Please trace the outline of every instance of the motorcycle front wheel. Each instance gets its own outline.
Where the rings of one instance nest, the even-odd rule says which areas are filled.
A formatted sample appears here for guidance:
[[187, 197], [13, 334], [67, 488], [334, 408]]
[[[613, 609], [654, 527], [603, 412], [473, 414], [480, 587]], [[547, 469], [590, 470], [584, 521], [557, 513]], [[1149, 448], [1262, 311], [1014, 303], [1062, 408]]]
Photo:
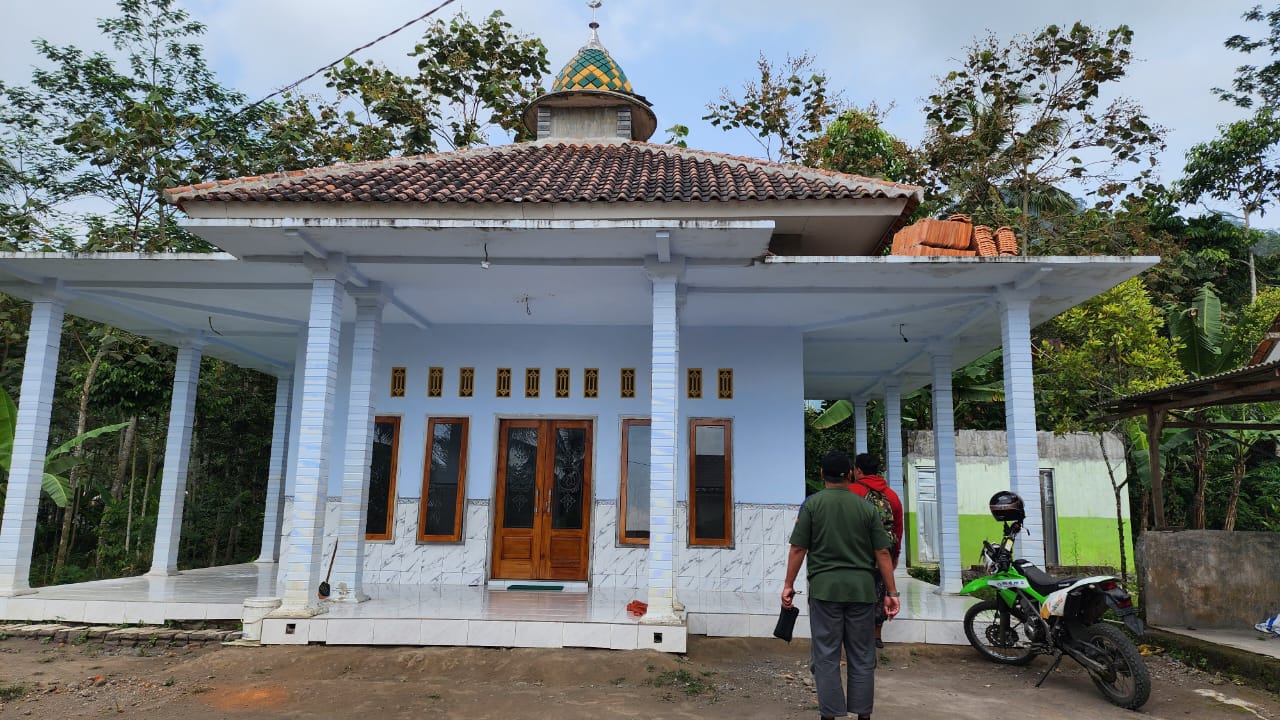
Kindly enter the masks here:
[[964, 630], [969, 643], [983, 656], [996, 663], [1019, 666], [1030, 663], [1035, 654], [1024, 634], [1024, 623], [1007, 605], [996, 600], [986, 600], [969, 607], [964, 619]]
[[1137, 710], [1148, 700], [1150, 692], [1150, 679], [1146, 665], [1138, 650], [1127, 636], [1117, 628], [1102, 622], [1087, 627], [1083, 640], [1098, 650], [1091, 655], [1108, 667], [1104, 674], [1090, 673], [1093, 683], [1111, 703], [1126, 709]]

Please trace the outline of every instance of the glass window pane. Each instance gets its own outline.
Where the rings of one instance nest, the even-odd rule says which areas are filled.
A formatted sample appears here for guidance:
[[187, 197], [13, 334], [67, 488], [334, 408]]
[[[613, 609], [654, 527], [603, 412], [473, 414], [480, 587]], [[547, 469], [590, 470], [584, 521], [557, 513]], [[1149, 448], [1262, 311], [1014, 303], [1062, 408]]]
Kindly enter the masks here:
[[695, 426], [694, 447], [695, 452], [692, 487], [694, 492], [695, 514], [694, 537], [702, 539], [724, 539], [726, 534], [725, 502], [727, 490], [727, 468], [725, 452], [725, 426]]
[[426, 517], [423, 535], [445, 535], [450, 536], [454, 534], [459, 511], [458, 504], [458, 494], [463, 447], [464, 427], [461, 422], [434, 422], [432, 432], [427, 493]]
[[532, 528], [534, 523], [539, 435], [537, 428], [516, 428], [508, 428], [503, 527], [508, 528]]
[[556, 445], [551, 512], [553, 529], [581, 529], [583, 525], [584, 488], [587, 436], [586, 430], [581, 428], [557, 428], [555, 432]]
[[632, 539], [648, 539], [650, 535], [649, 515], [650, 479], [650, 448], [651, 430], [649, 424], [632, 424], [627, 427], [627, 439], [628, 455], [626, 459], [625, 538]]
[[375, 423], [370, 472], [370, 486], [367, 513], [366, 536], [389, 536], [389, 509], [392, 501], [391, 494], [394, 480], [393, 476], [395, 437], [398, 425], [395, 421], [379, 421]]

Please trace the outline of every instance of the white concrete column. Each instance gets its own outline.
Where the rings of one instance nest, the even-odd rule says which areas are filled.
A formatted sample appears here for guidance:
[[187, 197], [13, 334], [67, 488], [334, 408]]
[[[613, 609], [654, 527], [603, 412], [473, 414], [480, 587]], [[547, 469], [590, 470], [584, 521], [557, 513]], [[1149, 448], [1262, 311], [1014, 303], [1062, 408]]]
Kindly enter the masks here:
[[[334, 601], [359, 602], [369, 599], [362, 589], [362, 582], [372, 447], [375, 419], [373, 392], [373, 380], [379, 352], [384, 299], [376, 286], [352, 294], [356, 304], [356, 315], [348, 410], [342, 496], [339, 513], [338, 546], [331, 585]], [[391, 500], [394, 520], [394, 496]]]
[[961, 574], [963, 553], [960, 546], [957, 472], [952, 384], [952, 359], [949, 348], [931, 349], [932, 381], [932, 407], [933, 431], [941, 529], [940, 590], [945, 593], [958, 593], [963, 586]]
[[901, 498], [905, 508], [907, 500], [904, 490], [903, 457], [901, 422], [901, 391], [897, 379], [886, 383], [884, 399], [885, 407], [885, 459], [886, 479], [890, 487]]
[[1024, 292], [1004, 291], [1001, 295], [1001, 314], [1007, 441], [1011, 489], [1022, 497], [1026, 512], [1025, 533], [1018, 538], [1016, 545], [1018, 555], [1042, 567], [1045, 563], [1037, 433], [1031, 346], [1031, 328], [1029, 315], [1030, 295]]
[[276, 563], [280, 554], [280, 537], [283, 519], [284, 506], [283, 499], [285, 470], [288, 454], [288, 439], [292, 400], [292, 372], [287, 372], [278, 377], [277, 382], [271, 451], [269, 461], [263, 530], [260, 555], [256, 563]]
[[648, 610], [642, 622], [659, 624], [680, 622], [676, 612], [674, 551], [676, 469], [680, 451], [678, 420], [679, 325], [677, 303], [677, 272], [664, 267], [650, 270], [653, 288], [652, 303], [651, 409], [650, 506], [650, 536], [647, 556], [648, 578]]
[[324, 612], [317, 599], [318, 585], [323, 580], [321, 558], [329, 475], [329, 462], [339, 361], [342, 313], [346, 294], [341, 273], [323, 270], [315, 272], [311, 297], [304, 370], [302, 380], [303, 392], [296, 463], [290, 535], [284, 561], [279, 569], [284, 587], [282, 607], [275, 613], [280, 616], [310, 616]]
[[159, 509], [150, 575], [174, 575], [178, 573], [177, 568], [193, 428], [195, 417], [195, 407], [204, 339], [193, 338], [182, 341], [178, 347], [159, 501]]
[[854, 398], [852, 401], [855, 426], [855, 454], [860, 454], [868, 452], [867, 402], [865, 398]]
[[64, 312], [64, 301], [52, 290], [47, 296], [33, 302], [16, 422], [16, 427], [0, 534], [0, 597], [30, 593], [29, 576], [48, 439]]

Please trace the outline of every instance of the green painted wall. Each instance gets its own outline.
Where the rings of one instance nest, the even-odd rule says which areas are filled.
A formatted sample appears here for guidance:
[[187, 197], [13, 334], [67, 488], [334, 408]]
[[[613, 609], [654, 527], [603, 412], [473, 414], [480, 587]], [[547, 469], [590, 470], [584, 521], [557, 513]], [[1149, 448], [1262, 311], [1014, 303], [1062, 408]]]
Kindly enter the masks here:
[[[1116, 530], [1115, 501], [1106, 464], [1097, 448], [1097, 436], [1061, 437], [1041, 438], [1040, 468], [1053, 470], [1057, 507], [1058, 547], [1060, 563], [1066, 565], [1110, 565], [1118, 568], [1120, 557]], [[1001, 536], [1001, 525], [990, 517], [987, 504], [993, 494], [1010, 486], [1007, 458], [1004, 453], [1002, 433], [978, 433], [963, 430], [958, 436], [957, 459], [960, 543], [962, 565], [967, 566], [978, 563], [982, 539], [998, 540]], [[933, 458], [909, 454], [904, 464], [907, 477], [907, 533], [910, 563], [918, 562], [918, 508], [916, 500], [917, 467], [933, 467]], [[1133, 568], [1132, 538], [1129, 525], [1128, 501], [1123, 506], [1127, 566]], [[1125, 478], [1125, 469], [1120, 452], [1112, 452], [1118, 481]], [[1049, 449], [1062, 448], [1064, 457], [1054, 457]], [[992, 436], [998, 436], [999, 447], [991, 447]], [[968, 442], [969, 455], [960, 452]]]

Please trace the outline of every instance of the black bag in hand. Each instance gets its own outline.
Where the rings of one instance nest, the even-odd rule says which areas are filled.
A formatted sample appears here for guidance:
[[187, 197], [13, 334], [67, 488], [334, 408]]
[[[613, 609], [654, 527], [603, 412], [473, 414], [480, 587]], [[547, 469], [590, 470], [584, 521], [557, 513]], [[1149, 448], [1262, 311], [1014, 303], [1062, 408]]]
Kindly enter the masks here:
[[793, 605], [791, 608], [782, 607], [780, 613], [777, 623], [773, 632], [773, 636], [789, 643], [792, 639], [793, 635], [794, 626], [799, 613], [799, 608]]

